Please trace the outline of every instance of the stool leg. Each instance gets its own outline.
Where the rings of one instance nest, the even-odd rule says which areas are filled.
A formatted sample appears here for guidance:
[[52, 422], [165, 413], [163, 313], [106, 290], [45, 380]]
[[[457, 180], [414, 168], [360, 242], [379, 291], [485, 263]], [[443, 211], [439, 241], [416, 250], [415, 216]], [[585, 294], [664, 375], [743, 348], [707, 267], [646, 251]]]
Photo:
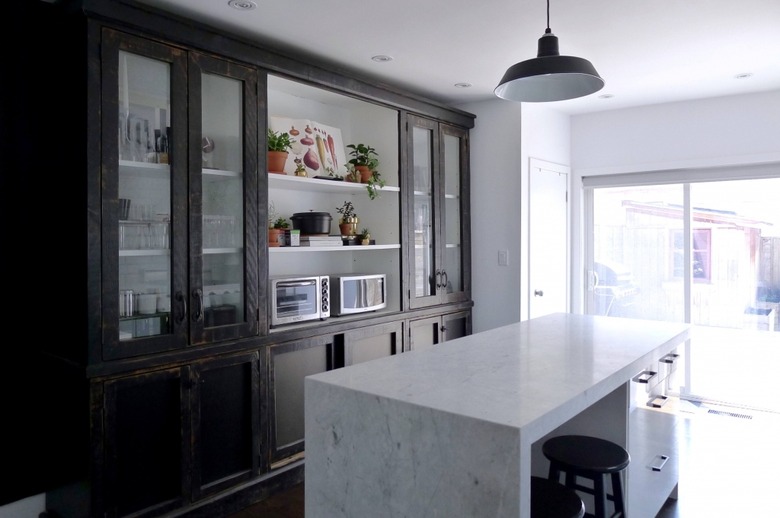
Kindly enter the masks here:
[[552, 481], [559, 482], [560, 476], [560, 469], [557, 463], [551, 460], [548, 475], [548, 479]]
[[625, 518], [624, 500], [623, 496], [622, 483], [622, 478], [620, 473], [612, 473], [612, 487], [613, 497], [615, 508], [615, 514], [620, 513], [619, 515], [621, 518]]
[[576, 489], [577, 477], [577, 475], [572, 471], [566, 471], [565, 474], [565, 486], [570, 489]]
[[604, 485], [604, 477], [601, 475], [596, 475], [593, 480], [594, 486], [595, 518], [606, 518], [607, 500], [606, 491]]

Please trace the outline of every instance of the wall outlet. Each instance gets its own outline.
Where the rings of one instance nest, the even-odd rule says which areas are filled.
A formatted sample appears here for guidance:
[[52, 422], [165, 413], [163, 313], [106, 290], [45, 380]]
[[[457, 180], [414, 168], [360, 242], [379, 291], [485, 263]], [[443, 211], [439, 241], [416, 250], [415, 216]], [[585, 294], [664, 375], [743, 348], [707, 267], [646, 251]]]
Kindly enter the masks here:
[[509, 260], [508, 254], [508, 250], [499, 250], [498, 253], [498, 265], [501, 266], [508, 266]]

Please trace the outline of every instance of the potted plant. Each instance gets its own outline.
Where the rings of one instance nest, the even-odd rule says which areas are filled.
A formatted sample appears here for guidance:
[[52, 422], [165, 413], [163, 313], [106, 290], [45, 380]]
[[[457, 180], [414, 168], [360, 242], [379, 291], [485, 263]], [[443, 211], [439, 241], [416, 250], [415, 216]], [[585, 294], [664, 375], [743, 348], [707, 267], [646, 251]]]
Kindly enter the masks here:
[[308, 175], [305, 166], [300, 158], [295, 158], [294, 160], [295, 166], [295, 170], [294, 172], [296, 176], [305, 177], [309, 176]]
[[284, 237], [284, 233], [285, 229], [289, 228], [289, 224], [286, 219], [282, 217], [277, 217], [274, 221], [268, 231], [269, 237], [269, 246], [279, 246], [283, 243]]
[[373, 172], [375, 172], [379, 164], [378, 155], [374, 147], [361, 143], [356, 144], [350, 144], [346, 146], [350, 150], [349, 154], [352, 158], [347, 162], [354, 166], [357, 171], [360, 171], [361, 177], [361, 183], [367, 183]]
[[268, 172], [278, 174], [285, 174], [284, 169], [292, 144], [289, 134], [285, 132], [276, 132], [268, 127], [267, 136], [268, 162]]
[[361, 232], [361, 244], [363, 245], [367, 245], [371, 244], [370, 241], [371, 237], [370, 230], [369, 228], [363, 228]]
[[349, 201], [345, 201], [342, 206], [336, 209], [339, 214], [341, 215], [339, 223], [340, 232], [342, 236], [355, 236], [357, 232], [357, 228], [359, 220], [355, 212], [353, 204]]
[[290, 226], [286, 219], [278, 215], [273, 202], [269, 203], [268, 218], [268, 243], [269, 247], [281, 246], [284, 230]]

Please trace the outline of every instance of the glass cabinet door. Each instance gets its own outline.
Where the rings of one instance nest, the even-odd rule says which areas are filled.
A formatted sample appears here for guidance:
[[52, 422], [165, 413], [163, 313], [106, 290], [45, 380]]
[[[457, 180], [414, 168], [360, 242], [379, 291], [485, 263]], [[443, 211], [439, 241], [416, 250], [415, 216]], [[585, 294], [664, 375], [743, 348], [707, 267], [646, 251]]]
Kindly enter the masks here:
[[438, 298], [438, 291], [442, 281], [441, 272], [437, 267], [436, 248], [436, 220], [433, 213], [437, 209], [434, 193], [437, 186], [435, 179], [435, 151], [438, 139], [433, 122], [411, 116], [411, 132], [410, 159], [413, 178], [413, 193], [411, 206], [412, 212], [410, 226], [412, 258], [411, 271], [411, 294], [410, 307], [417, 307], [435, 303], [431, 298]]
[[190, 71], [190, 141], [191, 183], [191, 224], [190, 246], [198, 252], [191, 257], [192, 278], [191, 303], [193, 307], [191, 326], [191, 342], [196, 344], [257, 334], [256, 288], [247, 282], [245, 273], [249, 267], [256, 272], [257, 241], [250, 229], [250, 207], [256, 206], [257, 136], [257, 74], [253, 70], [203, 55], [192, 54]]
[[461, 237], [468, 234], [463, 229], [468, 222], [463, 214], [463, 207], [468, 207], [463, 198], [468, 191], [461, 183], [469, 176], [463, 173], [468, 166], [468, 152], [466, 146], [466, 137], [467, 133], [464, 129], [441, 125], [441, 173], [444, 179], [443, 199], [442, 206], [443, 248], [441, 261], [442, 279], [442, 288], [446, 299], [451, 302], [466, 298], [467, 282], [463, 273], [470, 270], [464, 264], [469, 256]]
[[467, 131], [460, 128], [439, 124], [434, 121], [410, 115], [409, 120], [410, 157], [409, 161], [413, 187], [410, 197], [409, 236], [412, 253], [410, 303], [412, 308], [465, 300], [470, 296], [468, 287], [469, 255], [468, 245], [463, 242], [463, 236], [467, 235], [468, 217], [464, 212], [468, 205], [468, 185], [462, 185], [468, 177], [468, 160]]
[[103, 219], [104, 267], [103, 343], [106, 359], [142, 354], [181, 346], [186, 340], [186, 331], [182, 325], [186, 316], [183, 294], [184, 284], [175, 282], [177, 275], [173, 252], [174, 234], [183, 227], [184, 220], [173, 211], [174, 189], [174, 157], [178, 158], [171, 139], [172, 127], [183, 122], [176, 114], [185, 104], [173, 100], [172, 92], [176, 83], [186, 79], [180, 54], [173, 48], [107, 30], [104, 34], [104, 69], [109, 77], [104, 78], [103, 143]]

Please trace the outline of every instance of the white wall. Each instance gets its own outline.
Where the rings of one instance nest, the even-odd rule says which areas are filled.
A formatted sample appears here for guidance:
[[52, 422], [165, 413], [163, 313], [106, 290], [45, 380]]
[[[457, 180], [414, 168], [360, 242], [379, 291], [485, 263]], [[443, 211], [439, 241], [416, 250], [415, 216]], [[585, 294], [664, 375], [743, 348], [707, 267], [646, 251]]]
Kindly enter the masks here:
[[572, 168], [580, 175], [641, 172], [696, 167], [705, 167], [777, 161], [780, 150], [780, 91], [673, 103], [610, 111], [572, 117]]
[[[523, 104], [496, 99], [488, 101], [463, 105], [458, 107], [476, 115], [475, 128], [470, 132], [471, 156], [472, 293], [475, 305], [473, 312], [473, 331], [477, 332], [516, 322], [527, 317], [527, 256], [528, 246], [527, 217], [527, 190], [530, 157], [569, 166], [569, 117], [541, 105]], [[498, 266], [498, 250], [507, 250], [509, 259], [508, 266]]]
[[[573, 192], [581, 191], [582, 176], [610, 174], [670, 171], [685, 169], [776, 163], [780, 172], [780, 91], [663, 104], [575, 116], [571, 117], [571, 158]], [[574, 276], [572, 286], [573, 300], [577, 300], [576, 294], [583, 292], [582, 276]], [[580, 196], [571, 196], [574, 219], [582, 212]], [[573, 256], [573, 271], [582, 271], [582, 254], [578, 251]], [[581, 243], [582, 227], [573, 224], [573, 243]]]

